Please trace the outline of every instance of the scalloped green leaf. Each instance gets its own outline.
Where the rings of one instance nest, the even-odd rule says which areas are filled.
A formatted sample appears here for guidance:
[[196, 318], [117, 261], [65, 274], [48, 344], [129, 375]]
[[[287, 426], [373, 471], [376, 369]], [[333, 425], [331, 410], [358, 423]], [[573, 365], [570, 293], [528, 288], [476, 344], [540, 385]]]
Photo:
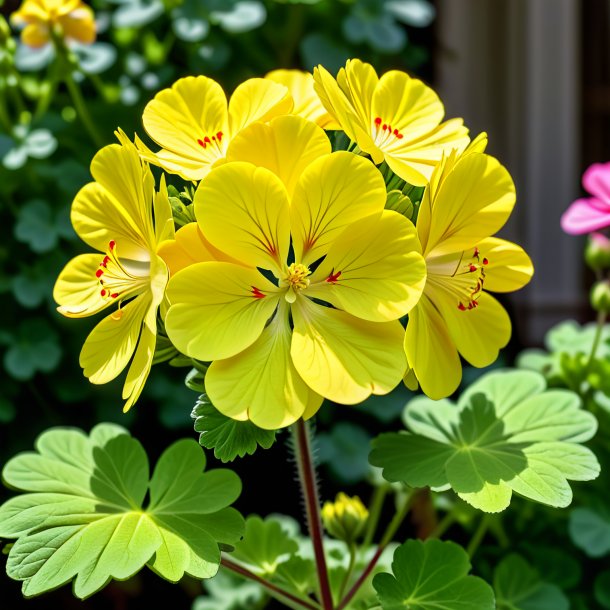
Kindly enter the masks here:
[[492, 588], [480, 578], [469, 575], [471, 565], [467, 554], [458, 544], [431, 539], [425, 542], [410, 540], [396, 549], [392, 565], [392, 574], [379, 574], [374, 577], [373, 583], [383, 610], [496, 610]]
[[240, 421], [229, 418], [218, 411], [211, 403], [205, 394], [201, 394], [190, 416], [195, 420], [194, 427], [195, 431], [200, 433], [199, 442], [203, 447], [214, 450], [215, 457], [226, 463], [247, 454], [252, 455], [259, 446], [266, 450], [275, 443], [276, 431], [272, 430], [262, 430], [249, 421]]
[[280, 564], [286, 561], [299, 550], [299, 545], [288, 530], [282, 527], [282, 523], [272, 517], [268, 517], [264, 520], [255, 515], [247, 518], [243, 538], [236, 546], [232, 556], [236, 560], [249, 566], [252, 571], [260, 575], [273, 575]]
[[568, 480], [585, 481], [597, 478], [600, 469], [597, 459], [589, 449], [581, 445], [595, 434], [597, 423], [595, 417], [581, 408], [579, 396], [567, 390], [545, 390], [545, 379], [536, 372], [512, 370], [492, 372], [482, 377], [465, 391], [456, 405], [447, 400], [433, 401], [425, 397], [419, 397], [411, 401], [405, 410], [404, 419], [409, 432], [384, 434], [374, 440], [370, 460], [372, 465], [384, 468], [383, 475], [388, 481], [401, 481], [413, 487], [450, 487], [463, 499], [476, 508], [489, 512], [498, 512], [508, 507], [513, 491], [533, 501], [557, 507], [567, 507], [573, 498]]
[[598, 510], [587, 508], [576, 508], [570, 514], [568, 530], [573, 543], [590, 557], [598, 558], [607, 555], [610, 551], [610, 511]]
[[[6, 464], [2, 474], [6, 485], [26, 493], [10, 499], [0, 507], [0, 537], [16, 540], [10, 551], [7, 563], [7, 573], [13, 579], [23, 581], [22, 590], [25, 597], [38, 595], [72, 581], [75, 596], [83, 599], [98, 591], [112, 579], [128, 579], [146, 565], [162, 577], [176, 583], [185, 573], [198, 578], [209, 578], [217, 572], [220, 560], [219, 544], [233, 544], [241, 537], [244, 523], [240, 514], [229, 506], [241, 492], [241, 482], [233, 471], [219, 469], [204, 473], [205, 455], [195, 441], [188, 439], [175, 442], [160, 457], [150, 481], [148, 459], [140, 443], [121, 427], [111, 424], [99, 424], [88, 436], [79, 429], [55, 428], [44, 432], [35, 443], [36, 451], [18, 454]], [[147, 508], [142, 507], [147, 493], [150, 498]]]
[[569, 610], [570, 602], [558, 586], [542, 581], [538, 574], [523, 558], [516, 554], [510, 554], [497, 567], [494, 574], [494, 589], [496, 596], [497, 610]]

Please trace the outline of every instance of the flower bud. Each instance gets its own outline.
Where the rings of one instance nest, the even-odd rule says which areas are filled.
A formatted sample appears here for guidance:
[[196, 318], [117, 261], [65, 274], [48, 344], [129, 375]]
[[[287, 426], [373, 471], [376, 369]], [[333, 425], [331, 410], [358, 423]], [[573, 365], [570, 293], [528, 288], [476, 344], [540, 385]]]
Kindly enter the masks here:
[[601, 233], [594, 232], [589, 235], [584, 255], [586, 263], [592, 270], [596, 271], [610, 268], [610, 239]]
[[605, 280], [594, 283], [590, 296], [590, 302], [594, 310], [605, 313], [610, 313], [610, 281]]
[[363, 532], [369, 515], [368, 511], [361, 501], [357, 496], [350, 497], [341, 492], [336, 497], [334, 502], [326, 502], [323, 507], [321, 514], [324, 526], [330, 535], [349, 544], [353, 543]]

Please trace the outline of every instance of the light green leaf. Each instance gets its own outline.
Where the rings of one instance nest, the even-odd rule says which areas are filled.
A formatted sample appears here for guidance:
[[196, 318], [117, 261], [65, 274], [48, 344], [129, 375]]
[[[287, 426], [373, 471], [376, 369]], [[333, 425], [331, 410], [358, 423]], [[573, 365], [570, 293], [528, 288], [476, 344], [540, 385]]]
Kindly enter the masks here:
[[569, 610], [570, 605], [568, 600], [559, 587], [542, 581], [536, 571], [519, 555], [511, 554], [500, 563], [494, 572], [494, 588], [496, 596], [497, 610]]
[[[209, 578], [217, 572], [220, 559], [219, 544], [234, 544], [243, 532], [243, 517], [228, 505], [238, 497], [242, 487], [236, 474], [227, 470], [205, 472], [205, 455], [193, 440], [179, 441], [170, 446], [160, 457], [150, 482], [148, 460], [143, 447], [121, 427], [111, 424], [99, 424], [88, 435], [77, 429], [55, 428], [44, 432], [35, 443], [36, 451], [19, 454], [7, 463], [2, 473], [5, 484], [28, 493], [14, 497], [0, 506], [0, 537], [16, 540], [7, 560], [7, 573], [12, 578], [23, 581], [23, 594], [27, 597], [38, 595], [74, 580], [73, 593], [81, 599], [92, 595], [111, 579], [126, 580], [147, 564], [162, 577], [175, 582], [186, 573], [198, 578]], [[141, 506], [148, 492], [150, 497], [148, 508]]]
[[410, 540], [396, 549], [392, 566], [393, 575], [387, 574], [378, 574], [373, 580], [373, 585], [377, 592], [383, 610], [495, 610], [494, 596], [491, 587], [480, 578], [468, 575], [471, 568], [468, 556], [464, 550], [456, 544], [432, 539], [425, 542]]
[[464, 392], [456, 406], [447, 400], [435, 402], [425, 397], [416, 398], [407, 405], [404, 417], [409, 433], [383, 434], [375, 440], [370, 458], [371, 464], [384, 468], [383, 476], [389, 481], [401, 481], [413, 487], [442, 487], [448, 485], [462, 498], [476, 508], [489, 512], [503, 511], [509, 504], [513, 492], [535, 501], [558, 507], [570, 505], [573, 496], [567, 480], [585, 481], [597, 478], [600, 466], [590, 450], [579, 444], [593, 437], [597, 427], [595, 417], [582, 409], [577, 394], [564, 390], [545, 390], [544, 378], [537, 373], [526, 371], [494, 371], [482, 377]]
[[571, 512], [569, 522], [569, 533], [573, 543], [579, 548], [583, 550], [588, 556], [598, 558], [610, 553], [610, 515], [588, 508], [577, 508]]
[[299, 550], [298, 544], [287, 530], [283, 528], [280, 522], [271, 517], [264, 520], [257, 516], [247, 517], [243, 539], [237, 544], [232, 557], [242, 563], [247, 565], [256, 573], [260, 575], [273, 575], [280, 564], [286, 561]]
[[238, 457], [242, 457], [247, 454], [252, 455], [259, 446], [265, 449], [270, 448], [275, 441], [276, 432], [272, 430], [262, 430], [249, 421], [240, 421], [229, 418], [219, 412], [211, 403], [204, 393], [199, 398], [190, 416], [195, 420], [194, 427], [195, 431], [200, 433], [199, 444], [208, 449], [214, 449], [214, 456], [224, 462], [229, 462]]
[[265, 591], [261, 586], [253, 582], [245, 580], [225, 570], [220, 570], [216, 576], [204, 582], [204, 587], [207, 591], [206, 595], [196, 598], [191, 610], [250, 610], [257, 607], [260, 602], [265, 596]]

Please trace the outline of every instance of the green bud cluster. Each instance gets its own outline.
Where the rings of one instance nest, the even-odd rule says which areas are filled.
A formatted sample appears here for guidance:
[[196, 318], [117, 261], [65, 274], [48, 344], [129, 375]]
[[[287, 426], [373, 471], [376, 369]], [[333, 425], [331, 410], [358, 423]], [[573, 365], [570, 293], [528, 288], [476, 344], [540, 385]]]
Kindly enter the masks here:
[[342, 540], [349, 544], [353, 543], [362, 535], [368, 519], [369, 513], [358, 496], [350, 497], [341, 492], [336, 496], [335, 502], [326, 502], [323, 507], [321, 513], [323, 523], [325, 528], [330, 535], [337, 539]]

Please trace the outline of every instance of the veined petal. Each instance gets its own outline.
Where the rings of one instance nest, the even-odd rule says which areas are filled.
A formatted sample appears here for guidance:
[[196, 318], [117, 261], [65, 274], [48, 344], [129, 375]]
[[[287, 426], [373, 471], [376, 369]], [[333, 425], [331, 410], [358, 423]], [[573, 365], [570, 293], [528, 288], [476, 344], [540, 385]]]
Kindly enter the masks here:
[[319, 298], [357, 317], [376, 322], [395, 320], [409, 312], [416, 304], [420, 297], [426, 281], [426, 265], [422, 256], [415, 228], [411, 222], [396, 212], [384, 210], [381, 216], [368, 217], [348, 225], [330, 246], [326, 257], [311, 277], [311, 284], [305, 291], [306, 296]]
[[279, 276], [288, 256], [290, 241], [290, 223], [288, 194], [281, 180], [268, 169], [243, 162], [235, 162], [218, 167], [199, 185], [194, 198], [195, 214], [202, 232], [212, 245], [244, 264], [272, 270]]
[[325, 129], [339, 129], [340, 127], [336, 121], [330, 116], [324, 107], [315, 91], [313, 78], [310, 73], [299, 70], [292, 70], [278, 69], [265, 74], [265, 78], [286, 86], [294, 102], [294, 106], [292, 110], [292, 114], [314, 122], [321, 127]]
[[320, 306], [305, 297], [298, 297], [292, 308], [294, 326], [291, 353], [296, 369], [300, 375], [315, 392], [338, 403], [357, 404], [372, 394], [387, 394], [401, 381], [406, 368], [406, 362], [403, 346], [403, 329], [399, 322], [369, 322], [338, 310]]
[[35, 48], [41, 47], [50, 42], [50, 34], [49, 27], [46, 23], [34, 22], [35, 23], [30, 23], [21, 31], [21, 41], [26, 45]]
[[[377, 128], [376, 144], [383, 150], [389, 149], [401, 142], [405, 145], [424, 136], [437, 127], [444, 116], [444, 107], [435, 92], [418, 79], [412, 78], [403, 71], [392, 70], [382, 75], [375, 89], [372, 101], [371, 112], [371, 119], [381, 118], [381, 124]], [[397, 138], [394, 129], [403, 134], [403, 138]], [[385, 130], [381, 129], [384, 124], [389, 128]]]
[[93, 182], [84, 186], [77, 194], [73, 202], [71, 210], [71, 222], [76, 232], [82, 240], [95, 249], [104, 252], [108, 249], [110, 240], [116, 242], [120, 248], [121, 256], [133, 260], [145, 261], [149, 259], [151, 245], [140, 230], [135, 225], [128, 213], [104, 187], [98, 183]]
[[345, 227], [358, 220], [367, 216], [380, 215], [385, 205], [386, 195], [385, 185], [382, 175], [369, 160], [345, 151], [340, 151], [319, 159], [309, 165], [303, 173], [296, 186], [290, 210], [290, 216], [294, 250], [297, 262], [307, 265], [312, 263], [327, 252], [330, 246]]
[[142, 327], [143, 321], [151, 302], [151, 293], [146, 293], [137, 297], [99, 322], [86, 339], [80, 354], [80, 364], [86, 377], [94, 384], [104, 384], [115, 378], [122, 372], [129, 362], [135, 351]]
[[463, 124], [462, 119], [453, 119], [443, 123], [418, 139], [405, 141], [406, 137], [389, 144], [384, 150], [386, 162], [395, 173], [415, 186], [425, 186], [431, 178], [435, 168], [446, 152], [453, 150], [462, 151], [469, 143], [468, 130]]
[[169, 202], [168, 193], [165, 178], [165, 174], [162, 174], [159, 189], [155, 196], [153, 210], [154, 210], [155, 230], [155, 244], [158, 245], [167, 240], [173, 240], [175, 235], [175, 226], [171, 206]]
[[462, 374], [461, 362], [457, 350], [440, 313], [430, 301], [428, 297], [424, 294], [417, 305], [409, 315], [404, 341], [404, 347], [409, 365], [426, 395], [435, 400], [449, 396], [456, 390], [460, 382]]
[[261, 78], [251, 78], [240, 84], [233, 93], [229, 101], [228, 112], [231, 138], [235, 136], [239, 131], [255, 121], [267, 121], [277, 116], [290, 113], [293, 107], [293, 100], [285, 86], [275, 82]]
[[[208, 395], [217, 409], [227, 416], [241, 420], [249, 419], [258, 426], [265, 429], [275, 429], [287, 426], [293, 423], [303, 415], [311, 399], [313, 392], [299, 376], [293, 364], [290, 354], [291, 337], [292, 333], [288, 321], [287, 311], [278, 311], [276, 316], [252, 345], [232, 358], [214, 361], [206, 373], [205, 384]], [[285, 301], [280, 307], [287, 308]]]
[[116, 203], [114, 207], [119, 207], [131, 221], [133, 229], [141, 235], [149, 250], [153, 250], [156, 244], [152, 218], [152, 208], [155, 194], [154, 189], [154, 179], [147, 165], [143, 165], [135, 145], [123, 134], [119, 132], [121, 145], [113, 144], [102, 148], [94, 157], [91, 163], [91, 174], [99, 185], [106, 190]]
[[511, 332], [511, 322], [507, 313], [497, 300], [485, 292], [480, 293], [477, 300], [477, 306], [470, 309], [463, 310], [459, 309], [452, 294], [444, 291], [439, 287], [434, 287], [429, 296], [441, 314], [447, 326], [449, 334], [461, 355], [471, 364], [476, 367], [484, 367], [496, 360], [500, 349], [506, 346], [510, 338]]
[[477, 246], [489, 261], [485, 269], [486, 273], [485, 280], [485, 289], [494, 292], [509, 292], [517, 290], [526, 285], [532, 277], [534, 271], [531, 259], [520, 246], [502, 239], [492, 237], [481, 241]]
[[363, 122], [351, 100], [347, 98], [337, 82], [325, 68], [321, 65], [313, 69], [313, 73], [315, 90], [322, 103], [331, 116], [339, 123], [341, 127], [352, 141], [357, 141], [364, 150], [363, 144], [367, 150], [373, 146], [369, 132], [368, 121]]
[[171, 304], [165, 320], [166, 330], [173, 344], [183, 353], [203, 361], [209, 361], [231, 357], [252, 345], [261, 334], [267, 322], [274, 312], [278, 302], [278, 289], [256, 270], [225, 262], [204, 262], [192, 265], [184, 269], [171, 278], [167, 288], [167, 296]]
[[350, 102], [360, 120], [360, 125], [366, 128], [372, 126], [371, 108], [375, 90], [379, 82], [379, 78], [373, 66], [358, 59], [348, 59], [345, 68], [340, 69], [337, 76], [337, 83]]
[[223, 261], [241, 264], [216, 248], [205, 238], [196, 222], [182, 226], [175, 234], [175, 239], [164, 242], [158, 249], [158, 254], [166, 263], [172, 276], [184, 268], [199, 262], [214, 261]]
[[181, 78], [169, 88], [162, 90], [145, 107], [143, 115], [143, 124], [149, 136], [163, 149], [155, 155], [156, 163], [168, 171], [178, 173], [184, 178], [190, 180], [198, 180], [204, 177], [218, 159], [224, 157], [229, 128], [226, 97], [220, 85], [213, 80], [204, 76]]
[[258, 122], [250, 125], [240, 132], [232, 141], [227, 152], [227, 161], [243, 161], [266, 168], [278, 176], [283, 182], [290, 196], [293, 193], [297, 180], [309, 164], [319, 157], [330, 154], [332, 149], [330, 142], [324, 131], [312, 122], [296, 116], [280, 116], [266, 124]]
[[428, 235], [417, 229], [425, 256], [432, 253], [436, 256], [467, 249], [479, 241], [497, 232], [505, 223], [514, 207], [515, 199], [515, 188], [510, 173], [494, 158], [486, 154], [472, 153], [459, 159], [453, 169], [441, 183], [433, 201], [426, 200], [427, 205], [420, 207], [420, 213], [429, 216], [429, 222], [422, 223], [422, 227], [428, 227]]
[[123, 389], [122, 397], [126, 402], [123, 407], [123, 411], [126, 412], [133, 406], [140, 396], [152, 366], [155, 351], [157, 330], [156, 319], [157, 305], [151, 303], [147, 312], [135, 353], [127, 374]]
[[101, 254], [82, 254], [69, 261], [59, 275], [54, 286], [53, 297], [59, 306], [58, 310], [63, 316], [78, 318], [92, 315], [100, 311], [109, 305], [117, 305], [113, 301], [101, 296], [101, 288], [96, 273], [103, 258]]

